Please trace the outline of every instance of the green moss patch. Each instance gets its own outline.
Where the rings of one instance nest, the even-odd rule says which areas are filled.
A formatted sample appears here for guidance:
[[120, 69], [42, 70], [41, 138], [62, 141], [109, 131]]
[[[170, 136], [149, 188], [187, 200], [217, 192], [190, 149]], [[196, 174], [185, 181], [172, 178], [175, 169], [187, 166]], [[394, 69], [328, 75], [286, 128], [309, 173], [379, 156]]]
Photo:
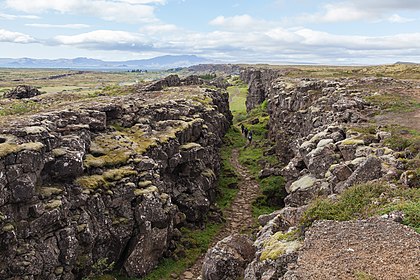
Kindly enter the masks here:
[[126, 177], [132, 176], [138, 173], [130, 168], [124, 167], [125, 168], [113, 169], [105, 171], [102, 175], [83, 176], [76, 179], [75, 183], [80, 186], [89, 189], [95, 189], [105, 187], [105, 188], [109, 186], [111, 182], [120, 180]]
[[5, 142], [7, 143], [0, 144], [0, 158], [8, 155], [13, 153], [17, 153], [24, 150], [35, 151], [40, 151], [44, 146], [42, 143], [38, 142], [31, 142], [20, 144]]

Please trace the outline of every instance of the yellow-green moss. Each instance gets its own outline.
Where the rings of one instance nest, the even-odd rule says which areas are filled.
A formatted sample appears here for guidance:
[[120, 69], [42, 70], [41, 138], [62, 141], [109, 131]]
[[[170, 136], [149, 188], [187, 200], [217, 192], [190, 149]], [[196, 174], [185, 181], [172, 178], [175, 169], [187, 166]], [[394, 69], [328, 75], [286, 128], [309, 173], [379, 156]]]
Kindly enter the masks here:
[[52, 209], [58, 208], [62, 205], [62, 201], [60, 200], [53, 200], [51, 201], [46, 204], [45, 205], [45, 209], [49, 210]]
[[153, 184], [152, 183], [151, 181], [141, 181], [143, 182], [139, 182], [138, 185], [139, 188], [145, 188]]
[[100, 175], [94, 175], [90, 176], [86, 176], [80, 177], [74, 182], [82, 187], [89, 189], [96, 189], [100, 187], [107, 186], [108, 184], [104, 178]]
[[281, 241], [271, 242], [269, 246], [264, 246], [264, 248], [261, 254], [260, 259], [262, 261], [269, 259], [274, 260], [278, 259], [281, 255], [295, 251], [301, 247], [301, 242], [300, 242], [296, 240], [292, 241]]
[[63, 156], [67, 154], [67, 150], [63, 148], [57, 148], [52, 150], [52, 155], [55, 157], [59, 157]]
[[40, 187], [39, 194], [42, 195], [44, 197], [52, 197], [50, 196], [60, 194], [64, 191], [63, 190], [58, 188], [52, 187], [42, 187], [41, 189]]
[[96, 167], [107, 167], [114, 166], [127, 163], [127, 162], [130, 157], [130, 153], [126, 151], [120, 150], [115, 150], [106, 155], [98, 157], [96, 157], [90, 154], [86, 156], [85, 161], [84, 159], [84, 164], [87, 168]]
[[199, 144], [194, 142], [189, 142], [191, 143], [187, 143], [181, 146], [180, 145], [180, 150], [185, 151], [190, 150], [194, 148], [199, 148], [203, 147]]
[[122, 128], [109, 134], [98, 136], [92, 143], [90, 149], [91, 154], [87, 155], [84, 161], [84, 165], [88, 168], [95, 167], [111, 167], [121, 165], [127, 163], [131, 156], [138, 154], [142, 154], [147, 151], [147, 149], [156, 145], [156, 139], [145, 137], [143, 131], [137, 127], [127, 128], [128, 129]]
[[135, 189], [134, 191], [134, 195], [136, 196], [140, 196], [151, 193], [156, 192], [158, 192], [158, 188], [157, 187], [152, 185], [145, 189]]
[[11, 224], [7, 224], [1, 229], [5, 232], [9, 232], [14, 230], [16, 228]]
[[263, 247], [264, 248], [261, 254], [260, 259], [262, 261], [269, 259], [274, 260], [283, 254], [291, 252], [297, 250], [301, 246], [301, 242], [295, 240], [297, 235], [297, 231], [293, 231], [285, 233], [279, 231], [273, 235], [268, 239], [264, 242]]
[[215, 178], [216, 176], [212, 169], [207, 168], [207, 170], [206, 168], [203, 172], [202, 170], [201, 176], [202, 175], [208, 178]]
[[123, 178], [133, 175], [137, 175], [137, 171], [130, 169], [132, 168], [123, 167], [125, 168], [107, 170], [107, 171], [103, 173], [103, 176], [105, 180], [110, 181], [118, 181], [122, 179]]
[[87, 229], [87, 224], [81, 224], [77, 226], [77, 232], [79, 233], [85, 231], [86, 227]]
[[124, 217], [120, 217], [113, 219], [112, 222], [113, 225], [127, 224], [129, 220], [128, 218]]
[[138, 174], [136, 173], [138, 172], [128, 167], [124, 167], [117, 169], [111, 169], [106, 171], [101, 175], [95, 175], [79, 177], [75, 182], [79, 185], [85, 188], [90, 189], [96, 189], [102, 187], [108, 187], [110, 184], [110, 182], [117, 181], [129, 176]]
[[25, 150], [36, 151], [40, 151], [44, 146], [42, 143], [38, 142], [34, 142], [24, 143], [19, 145], [15, 143], [11, 143], [5, 142], [7, 143], [0, 144], [0, 157], [4, 157], [10, 154], [19, 152]]
[[341, 142], [342, 145], [363, 145], [365, 144], [363, 140], [357, 139], [346, 139]]

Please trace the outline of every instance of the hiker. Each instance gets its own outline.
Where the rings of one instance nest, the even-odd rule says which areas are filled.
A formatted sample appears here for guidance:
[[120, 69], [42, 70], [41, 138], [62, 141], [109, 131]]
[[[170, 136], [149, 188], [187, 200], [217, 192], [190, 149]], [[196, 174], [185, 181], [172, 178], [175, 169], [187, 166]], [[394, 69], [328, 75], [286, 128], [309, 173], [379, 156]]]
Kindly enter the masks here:
[[241, 124], [241, 130], [242, 134], [244, 134], [244, 130], [245, 128], [243, 124]]
[[251, 129], [248, 134], [248, 138], [247, 136], [249, 143], [250, 144], [251, 144], [253, 135], [253, 133]]
[[245, 126], [244, 130], [244, 134], [246, 139], [248, 136], [248, 130]]

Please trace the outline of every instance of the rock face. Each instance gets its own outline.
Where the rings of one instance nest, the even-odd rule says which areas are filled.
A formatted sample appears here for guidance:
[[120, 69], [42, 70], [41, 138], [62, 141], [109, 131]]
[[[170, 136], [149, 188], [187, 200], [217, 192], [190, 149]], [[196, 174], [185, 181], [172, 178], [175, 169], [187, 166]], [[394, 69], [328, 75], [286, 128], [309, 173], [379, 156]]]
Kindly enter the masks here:
[[267, 98], [269, 93], [271, 89], [271, 85], [273, 81], [283, 74], [283, 72], [273, 70], [269, 69], [265, 69], [259, 70], [246, 68], [241, 71], [240, 76], [241, 80], [249, 84], [249, 88], [248, 93], [246, 101], [246, 107], [248, 112], [263, 102]]
[[30, 98], [41, 94], [41, 92], [37, 89], [33, 87], [26, 85], [20, 85], [15, 88], [5, 93], [4, 97], [8, 98], [17, 99], [21, 99]]
[[244, 270], [247, 264], [251, 261], [254, 256], [255, 252], [252, 241], [245, 236], [236, 234], [227, 237], [219, 242], [212, 248], [208, 251], [205, 257], [202, 269], [202, 279], [207, 280], [232, 280], [241, 279], [244, 274]]
[[[174, 243], [172, 239], [174, 229], [186, 223], [202, 223], [215, 197], [216, 178], [220, 167], [218, 148], [221, 144], [221, 139], [231, 122], [227, 93], [190, 86], [185, 93], [182, 88], [172, 88], [162, 92], [141, 92], [123, 97], [103, 97], [99, 102], [88, 104], [74, 104], [73, 108], [39, 114], [23, 120], [17, 120], [2, 128], [0, 138], [0, 279], [77, 279], [90, 274], [95, 264], [115, 265], [125, 270], [130, 277], [140, 277], [152, 269]], [[181, 94], [170, 94], [173, 90]]]
[[[316, 198], [321, 196], [334, 198], [352, 185], [380, 180], [389, 181], [399, 181], [408, 186], [414, 186], [418, 180], [414, 170], [405, 170], [398, 159], [402, 154], [386, 147], [384, 140], [391, 136], [380, 127], [369, 128], [369, 133], [362, 132], [369, 127], [366, 123], [376, 109], [364, 100], [366, 93], [362, 85], [371, 83], [373, 79], [333, 79], [327, 80], [286, 78], [283, 71], [250, 68], [242, 71], [241, 78], [249, 83], [249, 94], [247, 98], [247, 111], [267, 100], [269, 117], [269, 138], [275, 145], [275, 153], [285, 166], [281, 169], [268, 167], [260, 173], [261, 178], [268, 174], [282, 174], [286, 180], [285, 188], [288, 194], [284, 201], [286, 207], [269, 215], [261, 216], [259, 220], [263, 228], [259, 231], [255, 242], [256, 252], [254, 259], [246, 268], [245, 279], [352, 279], [347, 276], [341, 278], [332, 274], [292, 274], [292, 269], [301, 258], [300, 245], [296, 238], [290, 238], [296, 231], [307, 205]], [[328, 231], [315, 226], [312, 233], [320, 239], [327, 239]], [[391, 79], [375, 79], [374, 82], [386, 86], [391, 83], [399, 83]], [[318, 259], [314, 249], [313, 258]], [[335, 237], [331, 237], [331, 248]], [[365, 247], [370, 243], [362, 241]], [[315, 237], [307, 242], [315, 242]], [[389, 279], [382, 276], [377, 279]], [[322, 233], [314, 233], [322, 229]], [[321, 252], [322, 248], [316, 247]]]

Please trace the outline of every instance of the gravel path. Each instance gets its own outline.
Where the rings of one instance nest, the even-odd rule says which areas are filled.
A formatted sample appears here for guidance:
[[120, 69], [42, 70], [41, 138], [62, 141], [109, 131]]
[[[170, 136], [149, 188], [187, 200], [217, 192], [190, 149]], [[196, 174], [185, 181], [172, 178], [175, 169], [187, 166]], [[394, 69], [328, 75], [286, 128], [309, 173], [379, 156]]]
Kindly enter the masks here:
[[413, 230], [396, 222], [375, 218], [367, 220], [341, 222], [331, 221], [318, 221], [305, 235], [304, 247], [299, 255], [297, 266], [293, 272], [293, 276], [285, 279], [305, 279], [309, 280], [334, 279], [341, 280], [360, 279], [409, 280], [420, 279], [420, 235]]
[[[217, 242], [234, 233], [240, 233], [244, 231], [252, 230], [254, 223], [252, 215], [252, 202], [257, 198], [260, 193], [259, 186], [256, 180], [253, 180], [247, 169], [240, 164], [238, 158], [239, 153], [238, 150], [233, 150], [231, 159], [230, 160], [233, 166], [237, 172], [240, 180], [238, 185], [239, 191], [237, 195], [229, 208], [224, 211], [224, 216], [226, 220], [226, 224], [222, 230], [215, 236], [211, 246], [214, 246]], [[190, 268], [181, 275], [180, 279], [186, 280], [193, 279], [201, 279], [201, 270], [204, 254], [203, 254], [191, 268]]]

